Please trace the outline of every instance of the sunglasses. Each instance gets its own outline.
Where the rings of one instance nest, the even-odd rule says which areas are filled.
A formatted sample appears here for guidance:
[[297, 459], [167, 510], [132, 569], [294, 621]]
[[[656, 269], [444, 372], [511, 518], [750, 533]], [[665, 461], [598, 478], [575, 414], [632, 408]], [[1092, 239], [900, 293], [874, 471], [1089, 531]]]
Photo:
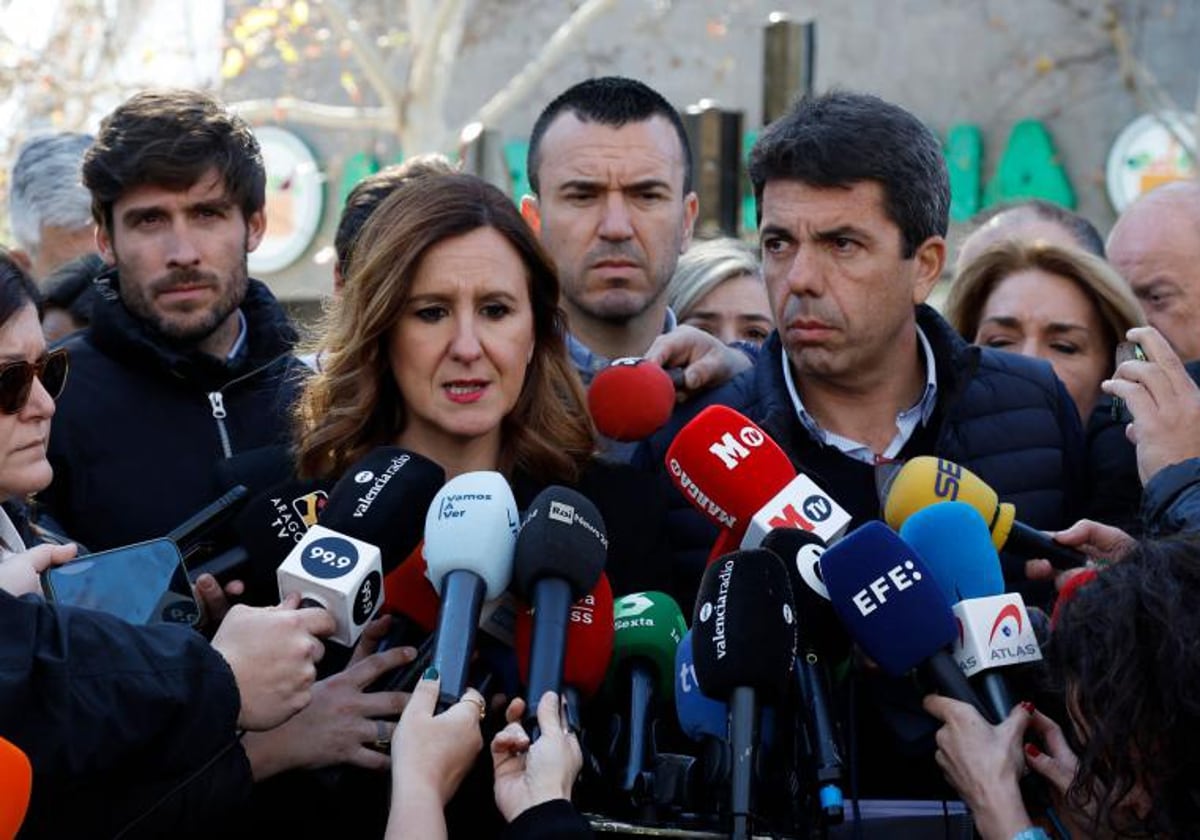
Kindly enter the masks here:
[[41, 357], [36, 362], [18, 361], [0, 365], [0, 413], [11, 415], [19, 412], [25, 407], [30, 394], [34, 377], [38, 378], [52, 399], [57, 399], [62, 392], [67, 376], [69, 365], [67, 348], [59, 348]]

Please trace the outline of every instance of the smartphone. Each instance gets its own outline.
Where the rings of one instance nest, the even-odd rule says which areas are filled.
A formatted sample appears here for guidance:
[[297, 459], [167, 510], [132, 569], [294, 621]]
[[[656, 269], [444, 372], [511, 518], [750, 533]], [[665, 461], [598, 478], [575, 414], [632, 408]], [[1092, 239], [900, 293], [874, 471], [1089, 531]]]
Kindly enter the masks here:
[[200, 614], [178, 546], [170, 539], [158, 539], [133, 545], [87, 555], [60, 566], [52, 567], [42, 574], [42, 583], [47, 599], [58, 603], [101, 611], [138, 625], [173, 623], [194, 626], [199, 620]]
[[[1146, 361], [1147, 357], [1139, 344], [1126, 341], [1118, 344], [1116, 348], [1114, 369], [1124, 362], [1133, 360]], [[1111, 405], [1111, 414], [1113, 422], [1129, 422], [1133, 419], [1128, 413], [1123, 400], [1118, 398], [1113, 398]]]

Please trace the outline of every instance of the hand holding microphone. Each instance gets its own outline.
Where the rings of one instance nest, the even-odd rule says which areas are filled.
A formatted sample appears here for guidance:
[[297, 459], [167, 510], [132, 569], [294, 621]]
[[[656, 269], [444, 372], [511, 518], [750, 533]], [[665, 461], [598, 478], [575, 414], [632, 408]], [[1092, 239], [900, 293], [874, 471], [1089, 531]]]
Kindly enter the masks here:
[[444, 696], [437, 671], [431, 667], [417, 685], [394, 733], [391, 751], [392, 777], [392, 801], [386, 837], [410, 837], [445, 836], [446, 830], [443, 811], [474, 763], [483, 743], [480, 725], [485, 704], [481, 695], [473, 689], [468, 689], [441, 713], [435, 713]]
[[333, 634], [337, 625], [332, 615], [324, 609], [313, 608], [297, 609], [299, 596], [290, 596], [276, 608], [253, 608], [238, 604], [233, 607], [212, 640], [212, 647], [222, 655], [232, 670], [239, 692], [241, 704], [237, 725], [242, 730], [264, 730], [277, 726], [305, 707], [311, 699], [311, 689], [316, 677], [315, 665], [325, 653], [319, 638]]
[[625, 442], [640, 441], [650, 436], [669, 421], [675, 405], [675, 388], [668, 373], [659, 365], [645, 359], [633, 357], [616, 359], [605, 369], [597, 373], [588, 389], [588, 408], [598, 431], [603, 435], [614, 440]]
[[570, 800], [573, 786], [583, 764], [581, 747], [567, 720], [566, 705], [555, 692], [545, 692], [535, 711], [540, 736], [534, 743], [519, 722], [527, 713], [525, 701], [519, 698], [513, 700], [506, 712], [507, 726], [494, 737], [491, 746], [495, 782], [494, 789], [496, 804], [506, 821], [511, 822], [528, 809], [556, 799]]
[[343, 670], [313, 685], [311, 701], [298, 713], [279, 726], [265, 732], [247, 732], [242, 741], [257, 782], [284, 770], [299, 768], [313, 769], [340, 764], [349, 764], [376, 771], [386, 770], [390, 764], [386, 754], [395, 724], [384, 718], [397, 718], [404, 710], [409, 695], [398, 692], [368, 692], [363, 689], [386, 672], [411, 662], [417, 654], [413, 648], [394, 648], [366, 655]]
[[674, 329], [658, 336], [646, 352], [645, 358], [666, 368], [682, 368], [682, 375], [678, 389], [680, 393], [679, 401], [684, 401], [688, 395], [719, 386], [754, 365], [745, 353], [727, 345], [711, 334], [690, 325], [679, 325]]
[[936, 734], [937, 750], [935, 758], [951, 785], [960, 793], [971, 812], [977, 830], [982, 837], [1012, 838], [1031, 828], [1034, 824], [1025, 808], [1018, 785], [1026, 766], [1026, 756], [1023, 747], [1024, 735], [1031, 723], [1032, 706], [1017, 706], [997, 725], [988, 724], [970, 705], [945, 697], [930, 695], [923, 700], [925, 710], [944, 724]]

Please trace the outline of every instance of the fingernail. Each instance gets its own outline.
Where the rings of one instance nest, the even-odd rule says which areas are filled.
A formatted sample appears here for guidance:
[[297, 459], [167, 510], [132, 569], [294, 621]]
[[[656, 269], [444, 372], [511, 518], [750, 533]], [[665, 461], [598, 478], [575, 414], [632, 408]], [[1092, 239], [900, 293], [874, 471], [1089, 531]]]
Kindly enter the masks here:
[[1024, 711], [1028, 714], [1033, 714], [1035, 710], [1035, 707], [1033, 703], [1029, 701], [1022, 701], [1020, 705]]
[[405, 655], [411, 659], [415, 659], [418, 654], [418, 651], [412, 647], [407, 646], [402, 648]]
[[1024, 746], [1024, 750], [1028, 758], [1036, 759], [1039, 758], [1042, 754], [1039, 748], [1034, 743], [1026, 743]]
[[423, 680], [437, 680], [439, 676], [439, 673], [436, 667], [431, 665], [425, 671], [423, 675]]

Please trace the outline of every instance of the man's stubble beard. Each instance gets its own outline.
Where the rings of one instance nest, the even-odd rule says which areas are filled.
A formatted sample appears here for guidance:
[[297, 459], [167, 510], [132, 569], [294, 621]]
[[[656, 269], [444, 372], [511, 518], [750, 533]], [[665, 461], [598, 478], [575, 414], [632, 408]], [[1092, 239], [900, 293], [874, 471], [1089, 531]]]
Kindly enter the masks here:
[[[241, 260], [224, 294], [209, 307], [205, 318], [199, 322], [182, 325], [174, 324], [170, 315], [164, 315], [155, 310], [151, 302], [156, 287], [163, 284], [159, 282], [167, 278], [177, 279], [184, 277], [212, 278], [214, 272], [200, 272], [191, 270], [175, 271], [156, 279], [147, 290], [139, 286], [135, 290], [119, 283], [119, 290], [122, 303], [137, 319], [146, 323], [173, 343], [184, 346], [197, 346], [213, 334], [242, 304], [248, 291], [248, 253], [245, 249], [248, 241], [244, 238]], [[117, 269], [118, 283], [123, 272], [121, 259], [114, 245], [113, 251]]]

